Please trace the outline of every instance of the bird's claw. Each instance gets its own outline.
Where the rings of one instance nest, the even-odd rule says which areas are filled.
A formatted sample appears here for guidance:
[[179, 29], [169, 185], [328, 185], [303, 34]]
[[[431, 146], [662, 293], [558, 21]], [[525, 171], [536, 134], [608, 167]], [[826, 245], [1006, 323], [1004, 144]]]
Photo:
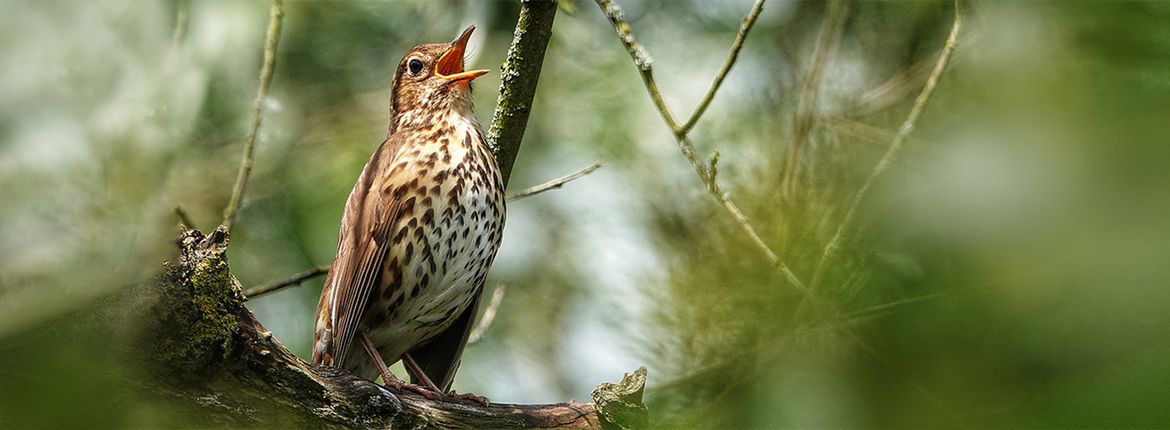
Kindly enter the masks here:
[[406, 391], [418, 394], [430, 400], [450, 400], [463, 403], [474, 404], [485, 407], [489, 405], [489, 401], [486, 397], [477, 395], [472, 393], [457, 393], [454, 391], [447, 393], [443, 393], [431, 390], [423, 386], [394, 379], [390, 382], [385, 384], [386, 387], [398, 392]]
[[428, 388], [418, 385], [401, 381], [393, 378], [392, 381], [385, 384], [386, 387], [399, 392], [406, 391], [412, 392], [420, 395], [430, 400], [437, 400], [442, 397], [442, 394], [428, 389]]
[[452, 391], [446, 394], [446, 397], [464, 403], [471, 403], [486, 407], [489, 405], [489, 401], [486, 397], [477, 395], [472, 393], [457, 393]]

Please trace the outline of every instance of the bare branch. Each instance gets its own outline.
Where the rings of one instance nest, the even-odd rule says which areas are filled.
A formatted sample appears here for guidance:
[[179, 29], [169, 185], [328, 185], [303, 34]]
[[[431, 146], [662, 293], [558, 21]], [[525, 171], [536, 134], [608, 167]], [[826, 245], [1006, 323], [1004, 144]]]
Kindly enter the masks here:
[[[830, 117], [821, 119], [825, 126], [844, 136], [857, 139], [859, 141], [881, 147], [885, 147], [897, 136], [897, 131], [876, 126], [861, 122], [848, 117]], [[908, 143], [922, 143], [914, 138], [908, 138]]]
[[1037, 278], [1045, 274], [1038, 272], [1031, 272], [1024, 274], [982, 282], [941, 292], [905, 298], [853, 311], [841, 316], [847, 324], [854, 324], [891, 314], [898, 308], [922, 302], [958, 296], [982, 291], [1011, 282], [1020, 282]]
[[765, 0], [757, 0], [748, 14], [744, 17], [736, 37], [720, 71], [712, 83], [708, 91], [696, 107], [694, 111], [680, 130], [681, 134], [687, 134], [695, 125], [699, 119], [704, 113], [736, 61], [749, 31], [762, 11]]
[[[670, 129], [676, 136], [685, 135], [681, 130], [661, 95], [654, 80], [652, 66], [653, 60], [646, 49], [636, 41], [628, 23], [624, 19], [622, 12], [619, 6], [611, 0], [595, 0], [613, 26], [618, 36], [637, 67], [655, 105]], [[683, 152], [693, 164], [697, 164], [692, 147], [688, 150], [689, 143], [680, 142], [680, 145], [684, 145]]]
[[956, 47], [963, 20], [959, 0], [955, 0], [954, 20], [943, 49], [925, 85], [915, 101], [909, 113], [889, 147], [856, 194], [833, 235], [826, 245], [814, 272], [810, 286], [815, 291], [821, 280], [826, 266], [836, 253], [846, 229], [852, 224], [860, 205], [877, 179], [886, 171], [893, 162], [922, 114], [939, 82], [941, 76], [948, 65]]
[[858, 95], [851, 105], [845, 109], [846, 114], [854, 117], [873, 113], [889, 107], [911, 95], [918, 87], [918, 83], [927, 79], [937, 59], [937, 55], [922, 60], [895, 74], [882, 83]]
[[262, 121], [262, 112], [264, 102], [267, 98], [275, 65], [276, 52], [282, 27], [283, 9], [283, 0], [273, 0], [271, 8], [264, 51], [264, 60], [260, 74], [260, 81], [253, 107], [253, 115], [250, 129], [246, 138], [240, 167], [230, 200], [224, 211], [224, 219], [222, 224], [230, 230], [238, 211], [239, 204], [245, 189], [253, 164], [253, 156], [256, 138]]
[[[686, 140], [686, 132], [691, 129], [679, 127], [666, 106], [653, 79], [650, 59], [644, 48], [635, 41], [629, 26], [622, 18], [621, 11], [612, 0], [596, 0], [613, 25], [623, 43], [637, 66], [655, 105], [674, 134], [682, 152], [692, 164], [701, 180], [706, 184], [711, 194], [723, 204], [726, 210], [752, 240], [804, 296], [806, 300], [831, 320], [838, 318], [839, 313], [832, 304], [819, 302], [814, 289], [825, 263], [840, 239], [842, 229], [852, 221], [858, 204], [876, 177], [888, 167], [894, 155], [903, 144], [928, 101], [953, 52], [962, 20], [958, 0], [955, 5], [955, 22], [942, 55], [927, 84], [895, 140], [858, 195], [818, 265], [812, 286], [805, 286], [773, 251], [765, 244], [739, 209], [721, 190], [715, 177], [714, 158], [710, 170], [702, 165], [696, 157], [694, 148]], [[843, 326], [838, 328], [864, 351], [881, 361], [890, 362], [848, 328]], [[934, 396], [920, 384], [910, 380], [911, 385], [931, 400], [934, 405], [950, 415], [948, 409]], [[829, 13], [836, 16], [834, 20], [843, 20], [844, 10]], [[660, 386], [665, 388], [681, 383], [679, 379]], [[809, 97], [807, 112], [815, 103], [815, 97]], [[827, 23], [828, 31], [841, 23]], [[823, 63], [828, 55], [826, 51], [817, 62]], [[821, 46], [831, 46], [827, 39]], [[813, 83], [819, 82], [819, 75]], [[745, 24], [751, 25], [745, 18]]]
[[[945, 47], [940, 47], [939, 52], [926, 58], [895, 74], [882, 83], [856, 96], [849, 107], [843, 108], [843, 113], [850, 117], [857, 117], [871, 114], [889, 108], [909, 95], [919, 87], [917, 83], [927, 79], [932, 70], [937, 58]], [[963, 43], [965, 51], [955, 53], [961, 55], [965, 52], [974, 52], [972, 47], [980, 44], [983, 40], [980, 27], [966, 29], [963, 34]]]
[[189, 216], [181, 206], [176, 206], [173, 210], [180, 220], [184, 227], [188, 228], [197, 229], [197, 227], [194, 223]]
[[685, 133], [678, 124], [670, 110], [666, 105], [654, 79], [652, 65], [653, 61], [646, 49], [636, 41], [629, 25], [625, 20], [620, 8], [613, 0], [595, 0], [611, 23], [631, 58], [637, 67], [652, 100], [660, 114], [676, 138], [683, 153], [696, 169], [703, 182], [708, 182], [708, 174], [702, 164], [697, 157], [693, 146], [685, 140]]
[[538, 185], [527, 188], [517, 193], [507, 197], [507, 201], [510, 202], [526, 198], [551, 190], [560, 188], [569, 182], [594, 172], [603, 166], [603, 162], [599, 161], [585, 168], [570, 174], [546, 182]]
[[[636, 41], [628, 23], [624, 19], [620, 8], [613, 0], [595, 0], [611, 23], [620, 39], [637, 67], [652, 100], [670, 129], [682, 153], [692, 165], [697, 175], [709, 192], [724, 208], [733, 220], [773, 265], [777, 266], [789, 282], [806, 294], [809, 290], [769, 246], [761, 238], [751, 223], [738, 207], [719, 186], [714, 170], [710, 170], [698, 157], [693, 146], [687, 139], [687, 132], [691, 129], [679, 126], [664, 101], [653, 78], [652, 61], [647, 51]], [[743, 39], [754, 23], [763, 6], [764, 1], [759, 0], [745, 18], [727, 61], [724, 65], [725, 69], [716, 79], [721, 81], [737, 57], [739, 48], [734, 45], [742, 45]], [[688, 123], [696, 122], [707, 107], [700, 105]], [[708, 103], [720, 85], [717, 81], [712, 87], [703, 103]]]
[[485, 310], [482, 318], [469, 336], [468, 345], [477, 343], [481, 340], [493, 323], [498, 310], [502, 302], [503, 297], [506, 291], [506, 286], [500, 283], [493, 291], [489, 304]]
[[245, 297], [251, 298], [269, 293], [293, 286], [297, 286], [310, 279], [326, 274], [330, 267], [326, 265], [324, 266], [319, 266], [297, 274], [289, 278], [271, 283], [263, 286], [250, 289], [244, 292]]
[[809, 74], [804, 82], [795, 115], [792, 141], [788, 147], [784, 174], [781, 184], [781, 190], [785, 196], [790, 196], [794, 190], [800, 150], [812, 129], [820, 91], [823, 74], [830, 57], [836, 46], [844, 26], [848, 12], [848, 3], [843, 0], [831, 0], [828, 4]]

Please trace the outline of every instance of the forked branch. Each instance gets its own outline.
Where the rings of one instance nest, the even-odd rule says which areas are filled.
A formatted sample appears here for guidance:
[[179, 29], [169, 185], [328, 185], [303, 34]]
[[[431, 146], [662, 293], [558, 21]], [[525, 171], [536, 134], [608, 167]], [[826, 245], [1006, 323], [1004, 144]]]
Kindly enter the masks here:
[[742, 22], [735, 41], [732, 46], [720, 72], [686, 124], [679, 125], [665, 102], [653, 76], [652, 59], [646, 49], [636, 41], [630, 26], [624, 19], [621, 9], [613, 0], [595, 0], [611, 23], [621, 41], [637, 67], [650, 97], [675, 138], [681, 152], [691, 164], [700, 180], [733, 220], [772, 264], [778, 267], [787, 280], [799, 290], [807, 294], [808, 290], [787, 265], [762, 239], [750, 221], [719, 185], [714, 170], [709, 168], [707, 164], [700, 160], [694, 147], [687, 139], [687, 135], [701, 117], [736, 60], [748, 33], [762, 11], [765, 1], [757, 0]]

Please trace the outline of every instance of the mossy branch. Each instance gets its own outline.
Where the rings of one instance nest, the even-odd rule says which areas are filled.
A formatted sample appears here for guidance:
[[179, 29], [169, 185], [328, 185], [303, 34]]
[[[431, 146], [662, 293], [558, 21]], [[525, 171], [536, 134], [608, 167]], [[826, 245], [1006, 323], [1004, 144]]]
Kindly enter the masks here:
[[495, 112], [487, 137], [492, 147], [506, 185], [508, 181], [525, 132], [543, 62], [545, 51], [552, 33], [552, 26], [558, 4], [553, 0], [526, 0], [521, 3], [521, 9], [510, 48], [501, 69], [501, 84]]
[[145, 388], [163, 395], [181, 405], [201, 409], [209, 424], [284, 427], [341, 428], [644, 428], [647, 416], [641, 401], [646, 369], [627, 375], [620, 384], [602, 384], [594, 393], [595, 403], [572, 402], [534, 405], [494, 404], [483, 406], [446, 400], [431, 400], [413, 393], [395, 391], [335, 369], [314, 367], [292, 354], [258, 322], [244, 305], [245, 297], [230, 273], [226, 255], [229, 235], [223, 226], [206, 236], [196, 230], [186, 230], [179, 239], [180, 257], [168, 265], [157, 282], [134, 295], [135, 305], [127, 307], [127, 318], [135, 319], [129, 354], [147, 366], [149, 377], [140, 381]]

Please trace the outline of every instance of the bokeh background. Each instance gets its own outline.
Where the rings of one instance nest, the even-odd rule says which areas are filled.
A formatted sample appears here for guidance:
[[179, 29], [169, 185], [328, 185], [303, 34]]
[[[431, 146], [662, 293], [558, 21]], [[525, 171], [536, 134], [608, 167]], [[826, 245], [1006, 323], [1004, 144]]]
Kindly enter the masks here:
[[[704, 189], [650, 102], [634, 67], [594, 2], [562, 1], [523, 147], [511, 180], [512, 192], [603, 160], [606, 167], [561, 189], [510, 204], [505, 237], [488, 286], [507, 286], [494, 325], [466, 354], [455, 388], [505, 402], [586, 400], [593, 386], [644, 365], [650, 370], [647, 398], [655, 427], [1165, 427], [1170, 421], [1170, 139], [1170, 2], [964, 1], [966, 21], [955, 57], [906, 147], [863, 204], [811, 303], [781, 276]], [[219, 223], [234, 178], [256, 88], [268, 7], [264, 1], [6, 1], [0, 16], [0, 424], [7, 426], [147, 427], [185, 423], [154, 403], [142, 403], [111, 353], [110, 309], [119, 292], [150, 277], [172, 253], [179, 205], [206, 231]], [[781, 190], [795, 113], [826, 10], [823, 2], [771, 0], [758, 20], [735, 67], [691, 138], [703, 158], [720, 152], [719, 178], [769, 244], [806, 282], [847, 206], [893, 138], [942, 46], [954, 12], [950, 1], [868, 1], [852, 3], [819, 89], [819, 102], [791, 193]], [[363, 164], [385, 134], [391, 68], [413, 44], [451, 40], [465, 24], [477, 24], [468, 66], [499, 69], [519, 10], [516, 2], [288, 1], [273, 85], [257, 146], [256, 165], [232, 239], [231, 268], [244, 285], [257, 286], [331, 261], [343, 202]], [[625, 15], [652, 56], [660, 87], [676, 115], [688, 114], [715, 76], [750, 1], [625, 1]], [[319, 280], [250, 301], [249, 308], [293, 351], [308, 358]], [[497, 72], [476, 81], [477, 115], [489, 123], [499, 82]]]

